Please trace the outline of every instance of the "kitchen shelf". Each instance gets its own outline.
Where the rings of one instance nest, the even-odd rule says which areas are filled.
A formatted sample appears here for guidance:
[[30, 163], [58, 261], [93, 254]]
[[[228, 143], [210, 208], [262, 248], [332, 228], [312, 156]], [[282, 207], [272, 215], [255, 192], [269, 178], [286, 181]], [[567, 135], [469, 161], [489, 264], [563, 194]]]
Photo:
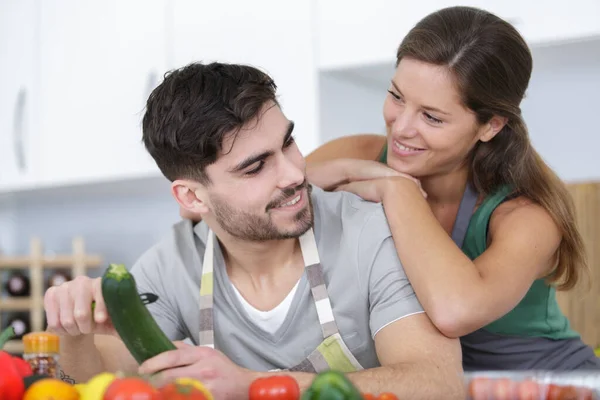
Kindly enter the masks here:
[[[0, 269], [25, 269], [29, 270], [30, 290], [30, 297], [6, 297], [0, 298], [0, 312], [29, 312], [31, 332], [45, 331], [43, 298], [46, 290], [44, 284], [44, 271], [48, 269], [70, 269], [72, 278], [87, 274], [88, 269], [95, 268], [102, 266], [102, 256], [85, 254], [85, 243], [83, 238], [75, 237], [72, 241], [72, 254], [44, 255], [41, 239], [33, 237], [30, 242], [30, 253], [26, 256], [0, 256]], [[5, 350], [12, 353], [21, 353], [23, 349], [22, 340], [11, 340], [5, 346]]]

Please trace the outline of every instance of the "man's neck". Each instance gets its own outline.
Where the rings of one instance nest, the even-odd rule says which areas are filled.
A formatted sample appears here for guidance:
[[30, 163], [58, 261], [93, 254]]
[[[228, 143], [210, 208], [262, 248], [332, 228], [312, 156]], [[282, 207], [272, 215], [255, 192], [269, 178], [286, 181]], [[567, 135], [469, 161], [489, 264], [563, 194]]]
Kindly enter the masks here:
[[277, 280], [280, 273], [287, 274], [293, 268], [303, 267], [303, 263], [297, 263], [302, 257], [298, 239], [292, 239], [261, 241], [250, 241], [237, 238], [214, 226], [213, 230], [220, 243], [228, 274], [232, 280], [243, 276], [244, 280], [249, 278], [256, 284], [260, 281], [270, 281]]

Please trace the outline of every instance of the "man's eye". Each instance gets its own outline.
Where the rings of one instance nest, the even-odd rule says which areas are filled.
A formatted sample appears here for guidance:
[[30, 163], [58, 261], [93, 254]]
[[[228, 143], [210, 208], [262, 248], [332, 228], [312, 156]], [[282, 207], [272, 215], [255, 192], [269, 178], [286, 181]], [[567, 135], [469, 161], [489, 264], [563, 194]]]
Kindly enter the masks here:
[[265, 162], [261, 160], [260, 162], [259, 160], [257, 167], [253, 169], [246, 172], [245, 174], [248, 175], [255, 175], [261, 171], [264, 166]]
[[290, 136], [286, 142], [285, 141], [284, 148], [286, 148], [290, 146], [295, 142], [295, 138], [292, 136]]

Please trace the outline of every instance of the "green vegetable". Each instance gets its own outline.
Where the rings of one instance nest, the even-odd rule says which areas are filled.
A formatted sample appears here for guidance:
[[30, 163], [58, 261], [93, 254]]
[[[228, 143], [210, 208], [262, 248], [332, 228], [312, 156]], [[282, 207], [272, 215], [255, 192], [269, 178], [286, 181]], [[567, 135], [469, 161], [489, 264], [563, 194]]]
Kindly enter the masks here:
[[316, 376], [311, 385], [302, 395], [301, 400], [363, 400], [363, 397], [360, 392], [343, 373], [336, 371], [328, 371], [320, 373]]
[[162, 331], [145, 306], [139, 296], [134, 278], [122, 264], [110, 264], [102, 278], [102, 293], [111, 321], [117, 332], [130, 352], [139, 364], [163, 352], [177, 349], [174, 345]]

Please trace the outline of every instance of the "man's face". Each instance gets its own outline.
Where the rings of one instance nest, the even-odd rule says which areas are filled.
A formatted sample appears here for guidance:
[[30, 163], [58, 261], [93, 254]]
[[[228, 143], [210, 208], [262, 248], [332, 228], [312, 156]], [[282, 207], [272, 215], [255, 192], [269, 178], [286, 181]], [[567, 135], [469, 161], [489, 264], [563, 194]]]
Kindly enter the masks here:
[[204, 217], [207, 221], [213, 219], [221, 228], [234, 237], [245, 240], [258, 241], [275, 240], [299, 237], [313, 225], [313, 213], [309, 187], [305, 174], [305, 161], [292, 136], [293, 124], [284, 115], [278, 106], [270, 104], [263, 108], [258, 122], [255, 120], [244, 126], [236, 136], [227, 137], [223, 142], [222, 151], [217, 161], [205, 169], [211, 182], [206, 188], [206, 202], [210, 214]]

